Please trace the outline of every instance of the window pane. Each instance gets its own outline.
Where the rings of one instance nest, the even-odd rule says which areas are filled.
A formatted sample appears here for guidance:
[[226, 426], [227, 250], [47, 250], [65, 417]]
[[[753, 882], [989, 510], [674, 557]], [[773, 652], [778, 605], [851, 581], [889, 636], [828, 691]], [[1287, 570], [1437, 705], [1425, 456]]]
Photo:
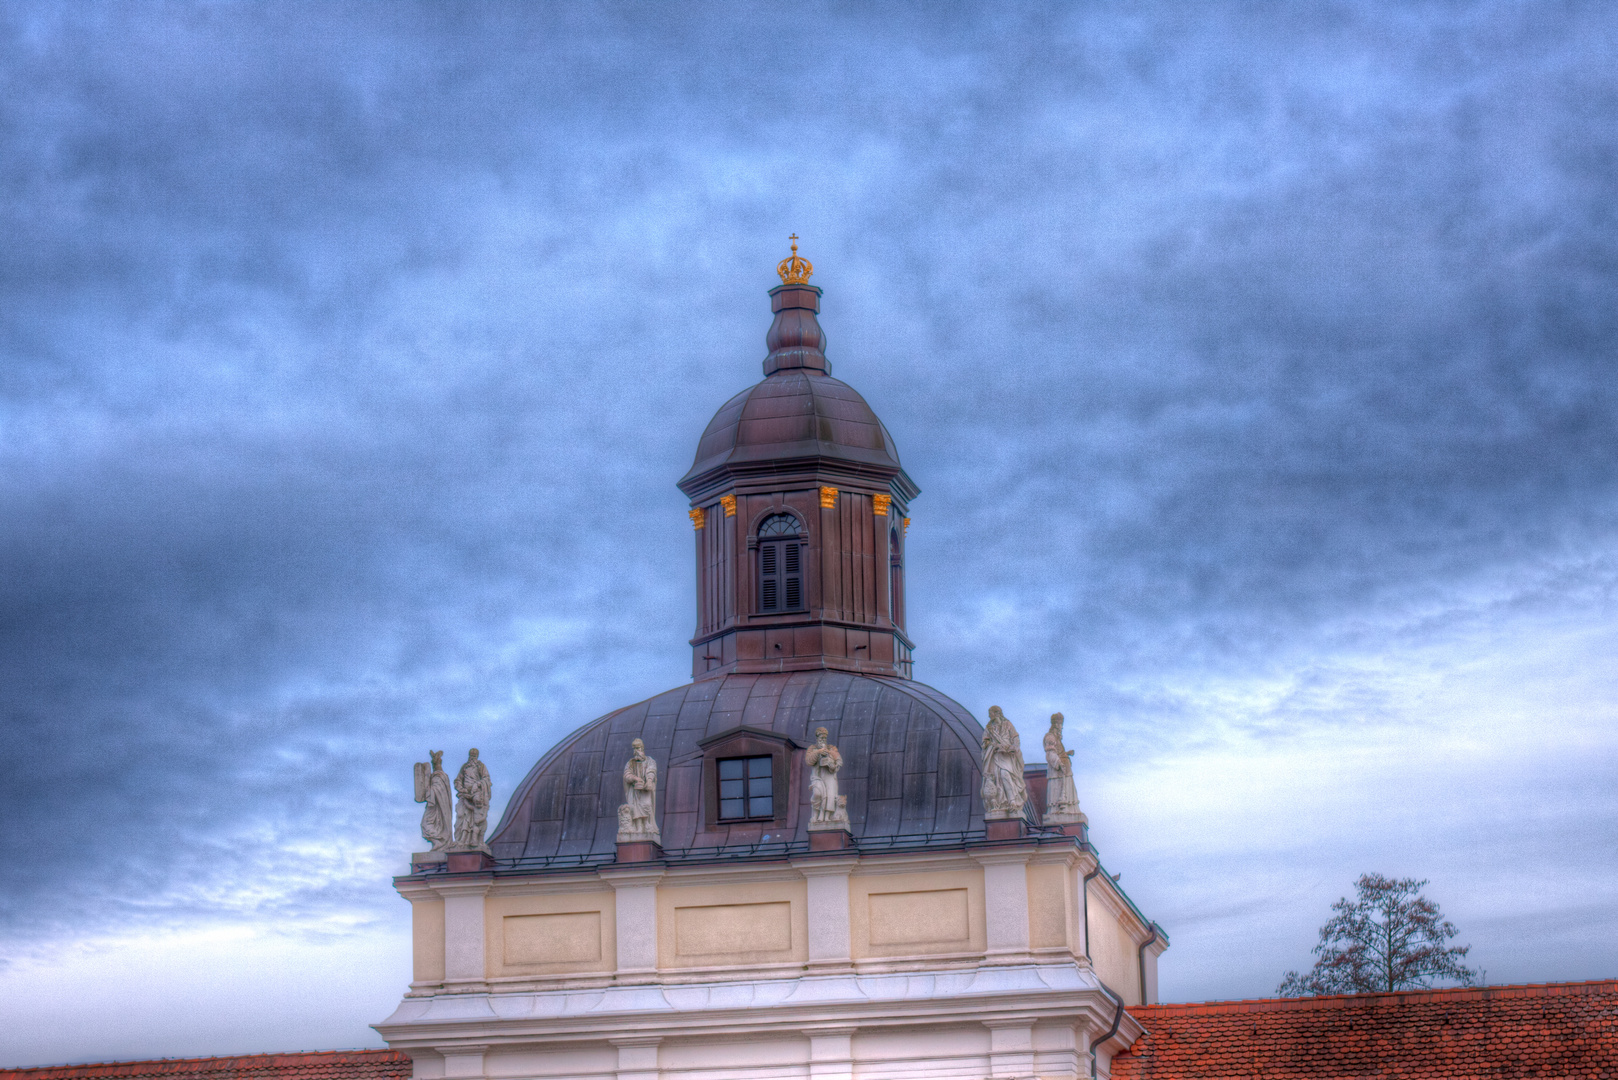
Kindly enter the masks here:
[[747, 759], [748, 773], [749, 777], [769, 777], [772, 773], [772, 757], [765, 756]]
[[770, 777], [755, 778], [748, 781], [749, 788], [747, 793], [749, 797], [770, 797], [773, 793]]
[[767, 817], [773, 814], [771, 798], [767, 796], [762, 798], [754, 798], [749, 800], [750, 808], [749, 817]]
[[747, 816], [744, 810], [744, 802], [742, 799], [720, 800], [720, 818], [741, 818]]
[[725, 759], [718, 762], [719, 775], [720, 779], [740, 779], [744, 774], [745, 759]]
[[743, 789], [744, 781], [740, 779], [720, 780], [720, 798], [725, 799], [738, 799], [743, 797], [745, 793]]

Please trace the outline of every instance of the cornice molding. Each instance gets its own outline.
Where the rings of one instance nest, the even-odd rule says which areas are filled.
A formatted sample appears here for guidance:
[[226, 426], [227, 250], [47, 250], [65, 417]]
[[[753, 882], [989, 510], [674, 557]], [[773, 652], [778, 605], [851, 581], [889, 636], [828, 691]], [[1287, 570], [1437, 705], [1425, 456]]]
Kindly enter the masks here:
[[[948, 973], [897, 972], [883, 975], [812, 975], [794, 979], [627, 986], [594, 991], [554, 990], [531, 993], [406, 999], [392, 1017], [374, 1026], [394, 1048], [431, 1047], [462, 1039], [505, 1045], [598, 1041], [618, 1036], [763, 1037], [802, 1032], [809, 1027], [854, 1026], [864, 1030], [978, 1022], [1059, 1023], [1079, 1026], [1094, 1039], [1111, 1027], [1117, 1007], [1090, 969], [1065, 963], [968, 968]], [[1127, 1046], [1140, 1029], [1127, 1015], [1117, 1037]], [[744, 1008], [730, 1004], [739, 1000], [753, 1002]]]
[[496, 880], [490, 872], [471, 876], [462, 876], [432, 880], [427, 883], [433, 892], [444, 898], [454, 897], [487, 895]]

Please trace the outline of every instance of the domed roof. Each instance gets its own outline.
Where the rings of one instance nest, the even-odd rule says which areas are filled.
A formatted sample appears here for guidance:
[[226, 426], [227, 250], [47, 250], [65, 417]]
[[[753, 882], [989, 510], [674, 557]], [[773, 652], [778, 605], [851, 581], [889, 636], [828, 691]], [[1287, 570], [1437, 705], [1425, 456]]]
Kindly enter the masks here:
[[[828, 670], [783, 674], [739, 675], [688, 684], [608, 714], [572, 733], [541, 759], [517, 789], [489, 843], [497, 860], [610, 857], [614, 854], [624, 765], [632, 755], [631, 742], [639, 737], [659, 768], [657, 807], [665, 859], [700, 858], [699, 851], [757, 843], [808, 842], [808, 783], [789, 783], [792, 801], [777, 824], [704, 825], [703, 744], [739, 728], [786, 738], [801, 747], [813, 742], [815, 728], [825, 726], [845, 761], [839, 779], [856, 842], [862, 846], [921, 845], [937, 834], [958, 834], [938, 841], [960, 843], [960, 833], [982, 829], [980, 724], [961, 705], [928, 686], [909, 680]], [[792, 768], [804, 771], [800, 749], [792, 753]]]
[[841, 381], [813, 369], [793, 368], [779, 370], [728, 400], [717, 412], [702, 435], [688, 480], [721, 466], [773, 460], [832, 459], [897, 471], [901, 466], [891, 435], [859, 393]]
[[727, 401], [712, 418], [700, 441], [693, 465], [678, 485], [690, 495], [717, 477], [760, 471], [772, 473], [801, 464], [836, 464], [882, 481], [897, 477], [902, 487], [914, 487], [900, 466], [897, 450], [889, 433], [863, 398], [850, 386], [830, 376], [831, 366], [825, 355], [826, 336], [818, 321], [821, 290], [782, 270], [784, 284], [770, 291], [774, 319], [766, 336], [765, 379]]

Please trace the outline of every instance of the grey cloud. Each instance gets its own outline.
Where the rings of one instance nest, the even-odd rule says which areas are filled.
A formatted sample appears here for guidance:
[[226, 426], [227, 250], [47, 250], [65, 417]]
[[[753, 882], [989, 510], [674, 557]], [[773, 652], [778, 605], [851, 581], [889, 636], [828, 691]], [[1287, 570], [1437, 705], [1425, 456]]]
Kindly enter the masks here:
[[[325, 871], [302, 882], [277, 853], [292, 837], [410, 844], [406, 767], [427, 748], [481, 746], [505, 791], [565, 729], [683, 679], [690, 535], [674, 485], [711, 410], [758, 374], [771, 265], [790, 229], [818, 264], [834, 365], [885, 417], [921, 486], [910, 551], [920, 675], [970, 703], [1041, 683], [1072, 693], [1091, 733], [1194, 740], [1201, 718], [1170, 693], [1141, 692], [1160, 673], [1261, 671], [1279, 654], [1330, 653], [1346, 620], [1390, 621], [1487, 576], [1594, 557], [1615, 533], [1615, 197], [1611, 12], [1596, 5], [1533, 11], [1503, 5], [1151, 8], [513, 6], [12, 6], [0, 31], [0, 702], [11, 746], [52, 761], [53, 783], [0, 793], [0, 857], [19, 871], [0, 900], [17, 941], [133, 918], [230, 911], [217, 890], [233, 877], [288, 876], [276, 910], [385, 910], [386, 882]], [[1276, 726], [1326, 723], [1333, 706], [1288, 708]], [[1003, 629], [975, 622], [996, 601], [1018, 613]]]

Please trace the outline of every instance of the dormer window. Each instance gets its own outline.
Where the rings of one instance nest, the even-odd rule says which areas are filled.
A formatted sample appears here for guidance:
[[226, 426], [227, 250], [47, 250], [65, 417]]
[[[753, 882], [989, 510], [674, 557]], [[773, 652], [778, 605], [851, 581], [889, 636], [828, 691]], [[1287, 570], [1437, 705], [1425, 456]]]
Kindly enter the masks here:
[[791, 825], [795, 807], [802, 797], [801, 783], [791, 766], [794, 753], [801, 749], [792, 739], [770, 730], [739, 725], [704, 739], [697, 744], [702, 752], [702, 831], [708, 834], [705, 843], [723, 845], [733, 838], [732, 828], [739, 827], [742, 835], [757, 842], [761, 829], [766, 832]]
[[772, 756], [764, 755], [744, 758], [720, 759], [717, 763], [719, 790], [719, 820], [724, 821], [736, 821], [752, 819], [770, 819], [774, 817], [773, 782], [774, 760]]
[[762, 613], [799, 611], [803, 606], [803, 538], [798, 520], [790, 514], [774, 514], [761, 523], [758, 533], [757, 564], [758, 568], [758, 610]]

